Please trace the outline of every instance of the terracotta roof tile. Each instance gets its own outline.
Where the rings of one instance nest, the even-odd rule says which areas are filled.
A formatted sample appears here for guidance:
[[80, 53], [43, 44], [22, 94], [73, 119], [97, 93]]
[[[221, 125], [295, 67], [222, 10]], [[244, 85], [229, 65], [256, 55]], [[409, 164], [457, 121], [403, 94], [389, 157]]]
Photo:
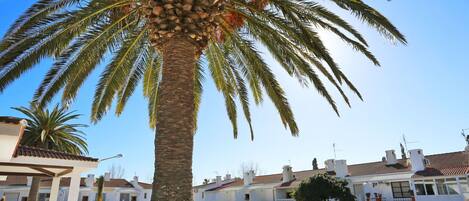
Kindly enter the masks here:
[[16, 124], [20, 124], [23, 119], [21, 118], [14, 117], [8, 116], [0, 116], [0, 122], [5, 123]]
[[[27, 177], [25, 176], [8, 176], [6, 181], [0, 181], [0, 186], [26, 186], [27, 184]], [[130, 188], [133, 188], [132, 184], [126, 180], [124, 179], [112, 179], [109, 181], [105, 181], [104, 183], [104, 187]], [[50, 187], [52, 183], [52, 178], [47, 177], [43, 177], [41, 180], [41, 187]], [[62, 187], [67, 187], [70, 185], [70, 181], [71, 181], [69, 177], [63, 177], [65, 178], [61, 178], [60, 185]], [[80, 186], [85, 186], [85, 178], [81, 178], [80, 182]], [[152, 184], [148, 184], [139, 182], [139, 184], [150, 185]], [[98, 184], [94, 183], [95, 187]]]
[[153, 185], [148, 183], [138, 182], [139, 185], [145, 189], [152, 189]]
[[90, 157], [83, 156], [65, 153], [46, 149], [30, 147], [21, 145], [17, 148], [15, 156], [26, 156], [44, 158], [50, 158], [57, 159], [70, 160], [87, 161], [96, 162], [99, 160], [98, 159]]
[[[418, 172], [415, 176], [427, 176], [450, 175], [460, 175], [469, 174], [469, 155], [465, 152], [453, 152], [451, 153], [445, 153], [425, 156], [425, 158], [429, 160], [430, 166], [424, 171]], [[411, 172], [411, 166], [407, 164], [407, 160], [400, 159], [396, 165], [386, 165], [386, 162], [378, 161], [380, 162], [375, 162], [351, 165], [348, 166], [350, 176], [358, 176], [369, 175], [384, 174], [406, 172]], [[294, 172], [295, 180], [285, 183], [281, 183], [282, 174], [276, 174], [256, 176], [253, 181], [253, 185], [258, 184], [273, 184], [277, 183], [279, 188], [299, 185], [303, 180], [307, 179], [315, 174], [326, 173], [324, 169], [318, 170], [309, 170]], [[224, 188], [244, 185], [242, 178], [223, 187]]]

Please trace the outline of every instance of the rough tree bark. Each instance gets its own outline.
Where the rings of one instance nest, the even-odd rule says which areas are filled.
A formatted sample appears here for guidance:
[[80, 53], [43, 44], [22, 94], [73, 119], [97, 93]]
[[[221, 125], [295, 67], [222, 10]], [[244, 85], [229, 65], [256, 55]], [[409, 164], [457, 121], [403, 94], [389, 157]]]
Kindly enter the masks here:
[[28, 196], [28, 201], [35, 201], [39, 200], [37, 198], [40, 185], [41, 177], [35, 176], [32, 179], [32, 181]]
[[173, 37], [162, 46], [163, 61], [162, 76], [158, 92], [158, 96], [155, 139], [155, 168], [152, 201], [188, 201], [192, 200], [192, 160], [194, 129], [194, 84], [196, 64], [198, 58], [196, 48], [196, 46], [187, 39], [182, 37]]

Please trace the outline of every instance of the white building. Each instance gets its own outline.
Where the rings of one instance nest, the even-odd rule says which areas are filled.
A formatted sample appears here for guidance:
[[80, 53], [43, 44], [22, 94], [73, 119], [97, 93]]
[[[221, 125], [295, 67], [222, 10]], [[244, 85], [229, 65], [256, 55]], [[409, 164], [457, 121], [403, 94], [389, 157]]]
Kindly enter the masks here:
[[252, 172], [244, 174], [243, 179], [237, 178], [222, 185], [215, 185], [211, 184], [194, 187], [194, 201], [294, 201], [290, 195], [299, 185], [302, 181], [317, 173], [327, 173], [347, 180], [352, 191], [359, 201], [375, 200], [390, 201], [411, 201], [413, 197], [417, 201], [462, 201], [469, 200], [469, 187], [468, 183], [469, 165], [469, 155], [466, 151], [438, 154], [425, 156], [421, 149], [409, 150], [408, 159], [397, 159], [394, 150], [386, 151], [382, 161], [351, 165], [347, 165], [346, 160], [326, 160], [324, 169], [314, 170], [309, 170], [294, 172], [290, 166], [284, 166], [282, 172], [278, 174], [255, 176]]
[[[138, 182], [138, 178], [134, 176], [134, 180], [130, 181], [123, 179], [113, 179], [105, 178], [103, 193], [103, 201], [149, 201], [151, 196], [152, 185], [146, 183]], [[26, 201], [28, 196], [32, 178], [24, 176], [8, 176], [5, 181], [0, 181], [0, 195], [6, 195], [6, 201]], [[96, 201], [97, 184], [94, 175], [89, 175], [85, 178], [81, 178], [78, 199], [77, 201]], [[43, 178], [40, 185], [38, 201], [49, 201], [52, 181], [50, 178]], [[61, 178], [57, 201], [67, 201], [67, 199], [69, 188], [70, 178]]]

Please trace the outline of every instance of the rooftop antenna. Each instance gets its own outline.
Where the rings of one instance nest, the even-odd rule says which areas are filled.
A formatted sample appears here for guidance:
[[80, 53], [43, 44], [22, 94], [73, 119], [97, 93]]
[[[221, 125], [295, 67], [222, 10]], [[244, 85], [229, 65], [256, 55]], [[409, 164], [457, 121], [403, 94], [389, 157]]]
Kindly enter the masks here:
[[405, 134], [402, 135], [404, 146], [407, 153], [408, 151], [408, 144], [413, 144], [418, 142], [416, 141], [409, 141], [411, 142], [407, 141]]
[[462, 129], [461, 132], [461, 134], [465, 139], [468, 145], [469, 145], [469, 135], [465, 133], [467, 132], [465, 131], [469, 131], [469, 128], [465, 128], [467, 129]]
[[333, 147], [334, 159], [338, 158], [337, 157], [337, 152], [341, 151], [342, 150], [338, 149], [337, 150], [336, 143], [333, 143]]

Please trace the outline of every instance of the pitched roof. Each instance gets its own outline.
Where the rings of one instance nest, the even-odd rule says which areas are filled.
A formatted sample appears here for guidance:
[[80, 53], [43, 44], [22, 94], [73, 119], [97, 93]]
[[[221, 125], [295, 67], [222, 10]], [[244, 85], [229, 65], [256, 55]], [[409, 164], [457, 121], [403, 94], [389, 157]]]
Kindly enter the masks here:
[[[0, 186], [26, 186], [27, 184], [27, 177], [25, 176], [8, 176], [6, 180], [4, 181], [0, 181]], [[126, 180], [124, 179], [110, 179], [110, 181], [105, 181], [104, 183], [104, 187], [121, 188], [133, 188], [132, 184]], [[50, 187], [52, 184], [52, 179], [50, 178], [42, 177], [40, 186], [43, 187]], [[66, 187], [70, 186], [70, 181], [72, 180], [68, 177], [63, 177], [65, 178], [61, 178], [60, 185], [62, 187]], [[80, 186], [84, 187], [86, 183], [85, 178], [81, 178], [80, 182]], [[142, 184], [147, 185], [149, 184], [139, 182], [139, 184]], [[95, 181], [94, 186], [97, 187], [97, 183]]]
[[[469, 174], [469, 154], [461, 151], [462, 152], [455, 152], [430, 155], [424, 157], [430, 162], [430, 166], [426, 170], [418, 172], [413, 176], [429, 176], [452, 175], [460, 175]], [[411, 172], [411, 167], [406, 160], [400, 159], [396, 165], [388, 165], [383, 161], [350, 165], [348, 165], [350, 176], [358, 176], [371, 175], [410, 172]], [[325, 169], [320, 169], [318, 170], [309, 170], [294, 172], [295, 179], [292, 181], [284, 183], [281, 182], [282, 174], [261, 175], [255, 177], [252, 184], [254, 185], [259, 184], [278, 184], [277, 188], [284, 188], [298, 185], [303, 181], [316, 174], [326, 173]], [[213, 190], [219, 190], [224, 188], [240, 186], [244, 185], [242, 179], [240, 179], [227, 185], [222, 188], [210, 189]]]
[[99, 160], [98, 159], [90, 157], [83, 156], [65, 153], [46, 149], [31, 147], [26, 146], [22, 145], [19, 145], [16, 151], [15, 156], [27, 156], [31, 157], [48, 158], [59, 159], [68, 160], [87, 161], [92, 162], [96, 162]]
[[15, 124], [20, 124], [23, 119], [21, 118], [14, 117], [8, 116], [0, 116], [0, 122], [4, 123]]
[[142, 188], [147, 189], [152, 189], [153, 185], [148, 183], [138, 182], [138, 183]]

